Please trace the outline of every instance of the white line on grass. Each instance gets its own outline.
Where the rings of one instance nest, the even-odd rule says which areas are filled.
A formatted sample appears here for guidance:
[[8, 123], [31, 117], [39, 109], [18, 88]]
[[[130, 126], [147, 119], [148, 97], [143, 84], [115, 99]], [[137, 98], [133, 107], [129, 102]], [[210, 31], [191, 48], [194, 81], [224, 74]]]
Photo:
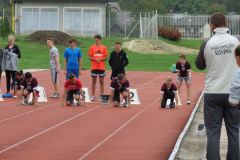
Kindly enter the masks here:
[[97, 106], [91, 109], [77, 115], [58, 124], [41, 132], [30, 137], [15, 144], [5, 149], [0, 151], [0, 154], [16, 146], [18, 146], [18, 145], [23, 143], [36, 137], [55, 128], [69, 121], [78, 117], [91, 111], [101, 106], [100, 104], [99, 106]]
[[91, 153], [105, 142], [108, 140], [117, 133], [128, 124], [143, 112], [150, 107], [156, 102], [160, 99], [159, 98], [156, 100], [150, 105], [141, 111], [125, 123], [119, 128], [107, 137], [102, 141], [99, 143], [94, 147], [86, 153], [80, 158], [78, 159], [81, 160], [82, 160], [86, 157]]

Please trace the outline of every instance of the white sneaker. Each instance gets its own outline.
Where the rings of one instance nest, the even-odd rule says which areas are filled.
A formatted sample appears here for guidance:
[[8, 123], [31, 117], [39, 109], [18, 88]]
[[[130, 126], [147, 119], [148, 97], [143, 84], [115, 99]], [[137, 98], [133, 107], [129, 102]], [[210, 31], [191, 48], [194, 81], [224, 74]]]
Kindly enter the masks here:
[[74, 106], [79, 106], [79, 103], [77, 102], [75, 102], [71, 105]]
[[128, 101], [126, 99], [124, 103], [123, 102], [123, 107], [128, 107]]
[[54, 98], [54, 97], [56, 93], [52, 94], [54, 95], [49, 96], [49, 98]]
[[24, 96], [21, 102], [21, 105], [28, 105], [28, 103], [27, 98], [24, 98]]
[[91, 98], [91, 101], [95, 101], [95, 97], [93, 95]]
[[187, 103], [188, 104], [190, 104], [190, 100], [188, 98]]
[[17, 98], [17, 94], [14, 94], [13, 98]]

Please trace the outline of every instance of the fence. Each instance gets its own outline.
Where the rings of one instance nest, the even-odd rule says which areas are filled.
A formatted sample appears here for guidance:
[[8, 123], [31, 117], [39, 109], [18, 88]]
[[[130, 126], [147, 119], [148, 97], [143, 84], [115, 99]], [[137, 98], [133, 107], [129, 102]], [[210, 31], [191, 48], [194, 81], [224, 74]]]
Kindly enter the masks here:
[[[190, 15], [178, 14], [175, 14], [171, 15], [158, 15], [158, 26], [163, 26], [172, 27], [178, 29], [183, 38], [207, 38], [211, 37], [212, 34], [209, 22], [210, 15]], [[228, 16], [227, 17], [228, 25], [230, 32], [230, 34], [235, 35], [239, 35], [240, 33], [240, 15], [230, 15]]]
[[12, 10], [10, 9], [0, 9], [0, 25], [3, 23], [4, 17], [7, 17], [9, 21], [11, 27], [12, 25]]

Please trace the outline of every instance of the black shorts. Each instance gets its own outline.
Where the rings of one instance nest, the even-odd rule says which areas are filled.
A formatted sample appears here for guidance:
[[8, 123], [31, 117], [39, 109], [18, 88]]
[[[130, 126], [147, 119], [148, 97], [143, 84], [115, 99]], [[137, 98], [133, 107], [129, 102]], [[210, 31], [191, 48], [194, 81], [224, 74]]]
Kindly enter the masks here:
[[111, 76], [111, 80], [112, 80], [116, 77], [117, 77], [118, 74], [121, 73], [125, 75], [125, 70], [123, 69], [121, 70], [113, 70]]
[[97, 77], [99, 74], [99, 77], [105, 77], [106, 76], [105, 71], [106, 70], [91, 70], [91, 76], [93, 77]]
[[14, 86], [17, 85], [18, 86], [17, 90], [21, 90], [21, 86], [20, 86], [21, 84], [21, 80], [16, 79], [14, 82]]
[[123, 91], [126, 91], [126, 88], [121, 91], [114, 91], [113, 99], [112, 100], [113, 102], [116, 101], [120, 102], [120, 92], [122, 94]]
[[73, 99], [73, 94], [75, 94], [76, 96], [76, 94], [80, 95], [80, 89], [73, 91], [67, 91], [67, 94], [66, 101], [70, 101], [70, 103]]

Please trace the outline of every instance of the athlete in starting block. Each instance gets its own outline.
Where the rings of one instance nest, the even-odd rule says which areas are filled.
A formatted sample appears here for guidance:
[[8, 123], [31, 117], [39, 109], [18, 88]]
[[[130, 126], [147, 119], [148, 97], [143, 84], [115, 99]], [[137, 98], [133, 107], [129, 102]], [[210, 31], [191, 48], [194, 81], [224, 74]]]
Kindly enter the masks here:
[[[169, 76], [166, 80], [165, 84], [164, 82], [161, 88], [160, 95], [159, 104], [159, 108], [165, 108], [166, 106], [167, 99], [171, 99], [170, 108], [178, 108], [177, 106], [178, 102], [177, 87], [173, 82], [172, 84], [172, 78], [170, 77]], [[175, 106], [174, 103], [174, 97], [176, 100]]]
[[[36, 78], [31, 76], [33, 75], [29, 72], [28, 72], [26, 73], [25, 74], [25, 78], [22, 79], [21, 84], [21, 89], [18, 93], [18, 98], [17, 105], [21, 105], [19, 104], [26, 105], [38, 105], [39, 89], [38, 82]], [[28, 102], [27, 100], [27, 96], [32, 92], [33, 93], [33, 97], [32, 102]], [[20, 104], [20, 101], [21, 97], [23, 97], [23, 98]]]
[[[65, 88], [62, 99], [62, 103], [61, 104], [63, 107], [65, 98], [66, 96], [66, 105], [69, 106], [76, 106], [83, 105], [84, 107], [85, 105], [85, 97], [82, 90], [82, 85], [79, 79], [77, 79], [75, 75], [72, 73], [71, 72], [68, 76], [69, 79], [65, 82], [64, 88]], [[80, 93], [81, 95], [83, 99], [83, 100], [82, 104], [81, 104], [81, 100]], [[74, 100], [74, 98], [77, 102], [78, 101], [75, 105]]]

